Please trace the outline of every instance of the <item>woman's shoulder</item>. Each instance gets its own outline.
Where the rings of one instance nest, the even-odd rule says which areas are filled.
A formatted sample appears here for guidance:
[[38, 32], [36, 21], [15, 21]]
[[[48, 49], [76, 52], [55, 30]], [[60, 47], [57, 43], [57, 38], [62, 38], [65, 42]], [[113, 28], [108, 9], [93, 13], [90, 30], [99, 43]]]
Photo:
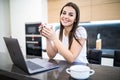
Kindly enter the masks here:
[[86, 33], [87, 32], [85, 28], [86, 27], [81, 26], [78, 26], [76, 30], [77, 34], [78, 32], [81, 33]]
[[76, 30], [75, 35], [79, 38], [83, 37], [81, 38], [87, 38], [87, 34], [86, 29], [82, 26], [78, 26], [78, 28]]
[[81, 26], [79, 26], [78, 25], [77, 30], [85, 30], [86, 31], [85, 27]]

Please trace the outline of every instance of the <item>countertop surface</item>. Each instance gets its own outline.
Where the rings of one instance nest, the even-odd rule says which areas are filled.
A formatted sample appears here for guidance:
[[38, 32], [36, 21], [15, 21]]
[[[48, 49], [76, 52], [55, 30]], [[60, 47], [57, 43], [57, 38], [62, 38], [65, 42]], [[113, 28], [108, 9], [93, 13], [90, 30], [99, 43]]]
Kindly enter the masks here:
[[[59, 68], [48, 71], [43, 72], [31, 75], [30, 75], [10, 62], [10, 63], [5, 61], [5, 59], [1, 58], [0, 61], [0, 75], [2, 75], [13, 79], [20, 80], [76, 80], [70, 76], [70, 75], [66, 73], [66, 68], [68, 68], [73, 65], [84, 65], [82, 64], [70, 64], [63, 60], [53, 60], [43, 59], [49, 61], [53, 63], [57, 63], [60, 67]], [[87, 67], [88, 65], [91, 69], [95, 70], [95, 74], [92, 75], [88, 78], [84, 80], [120, 80], [120, 67], [116, 67], [106, 66], [94, 64], [88, 64]]]

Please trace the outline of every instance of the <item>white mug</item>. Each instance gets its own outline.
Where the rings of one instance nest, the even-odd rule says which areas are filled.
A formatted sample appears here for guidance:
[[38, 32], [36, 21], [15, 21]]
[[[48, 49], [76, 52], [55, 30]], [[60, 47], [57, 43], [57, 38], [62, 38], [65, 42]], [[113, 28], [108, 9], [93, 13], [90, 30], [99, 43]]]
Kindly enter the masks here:
[[95, 72], [95, 71], [91, 69], [87, 66], [83, 65], [75, 65], [71, 66], [71, 67], [66, 69], [66, 72], [71, 75], [71, 77], [75, 78], [76, 79], [87, 79], [89, 76], [94, 74]]

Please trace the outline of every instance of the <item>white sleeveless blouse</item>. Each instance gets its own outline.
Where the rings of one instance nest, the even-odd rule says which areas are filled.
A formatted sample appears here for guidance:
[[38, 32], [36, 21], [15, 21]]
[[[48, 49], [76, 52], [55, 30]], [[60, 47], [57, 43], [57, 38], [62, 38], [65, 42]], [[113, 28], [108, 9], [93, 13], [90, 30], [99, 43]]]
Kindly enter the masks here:
[[[86, 43], [86, 40], [81, 51], [75, 61], [75, 62], [86, 63], [84, 64], [88, 63], [86, 55], [87, 55], [87, 51], [86, 53], [87, 50]], [[82, 38], [87, 39], [87, 33], [84, 27], [81, 26], [77, 28], [75, 34], [75, 35], [77, 39], [81, 39]], [[63, 29], [63, 35], [62, 42], [68, 49], [69, 45], [68, 40], [68, 36], [65, 36], [64, 31]], [[56, 32], [59, 37], [59, 34], [60, 30], [57, 30]], [[60, 54], [59, 51], [58, 53]]]

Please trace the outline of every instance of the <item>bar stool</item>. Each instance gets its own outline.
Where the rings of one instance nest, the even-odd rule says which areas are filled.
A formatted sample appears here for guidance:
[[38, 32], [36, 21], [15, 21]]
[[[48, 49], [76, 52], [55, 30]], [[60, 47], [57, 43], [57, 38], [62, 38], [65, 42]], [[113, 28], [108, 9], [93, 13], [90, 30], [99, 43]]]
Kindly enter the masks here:
[[92, 49], [94, 50], [88, 50], [87, 57], [89, 63], [96, 64], [101, 64], [102, 51], [100, 50], [96, 50]]
[[114, 53], [114, 60], [113, 65], [119, 67], [120, 67], [120, 50], [115, 50]]

